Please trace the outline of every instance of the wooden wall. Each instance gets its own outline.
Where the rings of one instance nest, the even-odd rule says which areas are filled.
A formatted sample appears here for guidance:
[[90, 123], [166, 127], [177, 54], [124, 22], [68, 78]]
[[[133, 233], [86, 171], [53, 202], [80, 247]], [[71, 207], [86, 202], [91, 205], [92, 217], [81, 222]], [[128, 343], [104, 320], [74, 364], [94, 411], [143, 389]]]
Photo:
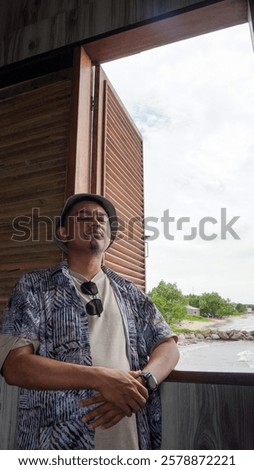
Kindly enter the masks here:
[[0, 314], [16, 281], [24, 272], [45, 267], [55, 263], [62, 259], [62, 254], [52, 240], [54, 217], [59, 213], [65, 199], [69, 142], [70, 111], [71, 103], [71, 70], [61, 72], [25, 82], [21, 84], [6, 88], [0, 92], [1, 133], [0, 150], [0, 163], [1, 167], [0, 178], [1, 209], [0, 220], [1, 257], [0, 266]]
[[[10, 64], [70, 45], [93, 42], [88, 52], [93, 61], [109, 60], [153, 47], [221, 28], [247, 21], [247, 0], [241, 0], [147, 0], [84, 0], [0, 0], [0, 66]], [[99, 46], [94, 41], [107, 38]], [[106, 40], [113, 35], [111, 42]], [[126, 35], [129, 29], [130, 34]]]

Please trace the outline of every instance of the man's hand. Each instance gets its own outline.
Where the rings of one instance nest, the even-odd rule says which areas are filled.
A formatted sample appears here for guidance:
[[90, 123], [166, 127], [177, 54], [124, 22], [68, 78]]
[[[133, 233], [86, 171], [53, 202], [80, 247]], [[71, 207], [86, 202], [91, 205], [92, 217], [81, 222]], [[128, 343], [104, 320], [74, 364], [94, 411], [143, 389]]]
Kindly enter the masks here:
[[[148, 396], [148, 392], [139, 379], [140, 371], [133, 371], [125, 372], [120, 370], [106, 369], [107, 380], [107, 384], [104, 383], [105, 377], [103, 376], [102, 384], [100, 388], [104, 392], [96, 394], [92, 397], [85, 399], [80, 402], [80, 407], [85, 407], [93, 405], [97, 405], [93, 409], [83, 416], [82, 420], [87, 423], [91, 429], [95, 429], [99, 427], [103, 429], [108, 429], [117, 424], [122, 418], [126, 416], [130, 417], [134, 411], [135, 413], [141, 408], [145, 406]], [[111, 400], [106, 400], [108, 395]], [[121, 402], [121, 407], [116, 404]]]
[[138, 379], [140, 375], [141, 371], [133, 371], [127, 372], [121, 370], [115, 369], [100, 368], [97, 380], [96, 389], [100, 394], [94, 397], [94, 404], [102, 401], [110, 403], [121, 410], [125, 416], [131, 416], [132, 412], [136, 412], [141, 408], [145, 406], [148, 396], [147, 388], [142, 385]]
[[95, 429], [99, 427], [102, 429], [108, 429], [117, 424], [125, 415], [119, 407], [115, 406], [108, 402], [103, 402], [103, 399], [101, 395], [94, 395], [96, 396], [81, 401], [80, 404], [81, 407], [84, 407], [98, 403], [98, 406], [97, 406], [82, 417], [82, 421], [88, 424], [90, 429]]

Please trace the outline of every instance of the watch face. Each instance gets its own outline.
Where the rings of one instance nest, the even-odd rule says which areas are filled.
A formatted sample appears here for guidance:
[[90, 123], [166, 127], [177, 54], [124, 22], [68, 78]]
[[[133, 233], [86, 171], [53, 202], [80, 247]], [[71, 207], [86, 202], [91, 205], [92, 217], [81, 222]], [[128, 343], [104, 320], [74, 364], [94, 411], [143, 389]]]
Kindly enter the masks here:
[[157, 386], [157, 382], [152, 374], [151, 374], [148, 379], [148, 382], [150, 390], [152, 390], [152, 391], [156, 390]]
[[144, 372], [142, 375], [145, 380], [147, 387], [150, 391], [153, 391], [157, 389], [158, 385], [157, 381], [153, 375], [149, 372]]

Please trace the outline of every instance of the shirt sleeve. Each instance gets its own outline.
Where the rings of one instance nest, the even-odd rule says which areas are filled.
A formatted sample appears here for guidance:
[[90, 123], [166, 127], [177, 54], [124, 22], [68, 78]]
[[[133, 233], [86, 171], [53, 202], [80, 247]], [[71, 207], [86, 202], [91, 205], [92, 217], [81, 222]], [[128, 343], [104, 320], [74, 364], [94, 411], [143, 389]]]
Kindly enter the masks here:
[[178, 341], [178, 337], [172, 330], [165, 320], [162, 315], [154, 304], [149, 297], [146, 297], [145, 301], [141, 309], [140, 314], [143, 321], [143, 332], [148, 349], [150, 353], [161, 343], [172, 337], [173, 337], [176, 342]]
[[27, 345], [32, 344], [35, 352], [37, 351], [39, 346], [39, 342], [26, 339], [25, 338], [15, 337], [8, 335], [3, 334], [1, 335], [0, 336], [0, 370], [1, 370], [5, 360], [7, 356], [10, 351]]
[[7, 307], [4, 312], [1, 334], [0, 350], [2, 355], [2, 351], [9, 351], [15, 347], [20, 347], [20, 345], [30, 344], [31, 343], [35, 345], [36, 349], [38, 348], [37, 344], [39, 341], [38, 335], [40, 320], [40, 304], [38, 295], [34, 292], [32, 280], [30, 278], [28, 274], [22, 277], [13, 290]]

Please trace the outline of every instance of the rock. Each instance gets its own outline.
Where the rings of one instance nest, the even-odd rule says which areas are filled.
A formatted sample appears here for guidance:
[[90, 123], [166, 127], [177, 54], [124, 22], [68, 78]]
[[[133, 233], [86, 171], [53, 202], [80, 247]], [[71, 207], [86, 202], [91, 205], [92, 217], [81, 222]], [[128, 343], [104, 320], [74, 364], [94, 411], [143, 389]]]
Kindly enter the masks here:
[[214, 340], [220, 340], [220, 336], [218, 334], [214, 333], [211, 334], [211, 339]]
[[196, 336], [196, 338], [200, 340], [204, 340], [205, 338], [205, 336], [203, 334], [199, 333], [197, 333]]
[[238, 331], [234, 329], [235, 330], [231, 330], [229, 333], [229, 337], [232, 338], [232, 336], [238, 333]]
[[235, 329], [233, 330], [222, 331], [215, 329], [208, 329], [210, 330], [205, 330], [201, 332], [195, 333], [191, 331], [188, 333], [180, 333], [178, 336], [178, 344], [184, 346], [192, 344], [196, 344], [201, 341], [206, 341], [210, 342], [211, 341], [222, 340], [226, 341], [230, 340], [234, 341], [241, 340], [245, 340], [254, 341], [254, 331], [249, 332], [245, 330], [240, 331]]
[[211, 336], [211, 333], [207, 331], [206, 331], [204, 332], [203, 333], [204, 337], [207, 338]]
[[237, 340], [242, 339], [241, 333], [239, 332], [235, 332], [237, 333], [233, 333], [230, 337], [230, 340], [236, 341]]
[[229, 335], [224, 331], [219, 331], [218, 334], [220, 338], [220, 339], [224, 340], [228, 340], [229, 339]]
[[252, 335], [248, 334], [246, 334], [245, 337], [245, 339], [250, 341], [254, 341], [254, 337]]

